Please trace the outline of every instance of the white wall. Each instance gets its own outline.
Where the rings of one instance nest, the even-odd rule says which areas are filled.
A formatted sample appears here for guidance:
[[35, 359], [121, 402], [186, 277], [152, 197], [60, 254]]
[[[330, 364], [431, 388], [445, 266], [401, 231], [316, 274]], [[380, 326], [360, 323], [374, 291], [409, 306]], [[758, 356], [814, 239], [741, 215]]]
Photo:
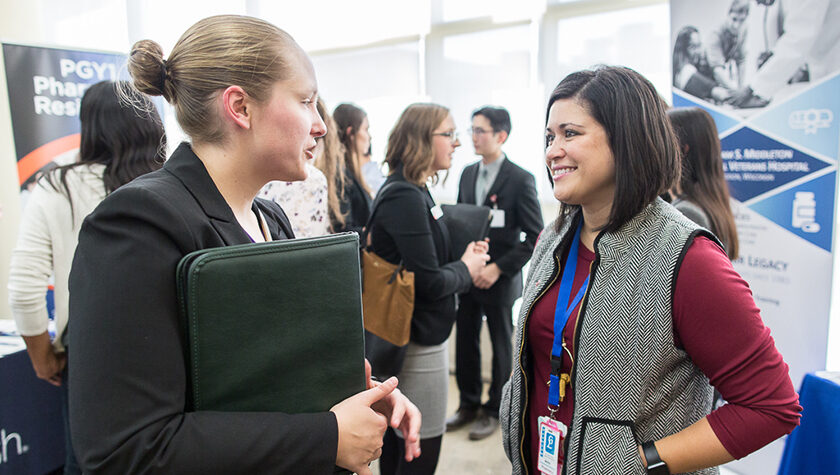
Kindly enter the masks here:
[[[20, 214], [19, 187], [7, 90], [5, 74], [0, 74], [0, 214], [0, 266], [0, 319], [11, 319], [11, 313], [8, 306], [8, 273], [11, 251], [16, 241]], [[43, 41], [43, 25], [40, 20], [42, 8], [41, 1], [33, 0], [25, 7], [10, 7], [4, 3], [0, 11], [0, 41], [11, 42], [38, 43]], [[0, 60], [0, 71], [3, 64]]]

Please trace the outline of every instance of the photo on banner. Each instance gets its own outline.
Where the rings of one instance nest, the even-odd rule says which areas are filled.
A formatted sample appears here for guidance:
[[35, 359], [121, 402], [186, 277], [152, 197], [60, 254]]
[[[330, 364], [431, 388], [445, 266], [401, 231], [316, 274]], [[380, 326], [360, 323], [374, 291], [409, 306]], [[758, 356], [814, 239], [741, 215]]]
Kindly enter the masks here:
[[[825, 369], [828, 350], [828, 330], [831, 305], [838, 151], [840, 141], [840, 0], [712, 0], [701, 2], [690, 0], [671, 0], [672, 99], [674, 107], [702, 107], [714, 118], [720, 135], [724, 171], [729, 187], [740, 244], [740, 255], [732, 264], [750, 286], [763, 319], [789, 367], [794, 386], [798, 387], [806, 374]], [[783, 442], [778, 441], [752, 455], [728, 465], [743, 474], [774, 473], [778, 468]]]
[[750, 117], [765, 108], [785, 101], [834, 74], [840, 67], [840, 8], [836, 1], [824, 0], [711, 0], [704, 2], [672, 0], [672, 31], [671, 38], [673, 87], [694, 100], [701, 100], [737, 117]]

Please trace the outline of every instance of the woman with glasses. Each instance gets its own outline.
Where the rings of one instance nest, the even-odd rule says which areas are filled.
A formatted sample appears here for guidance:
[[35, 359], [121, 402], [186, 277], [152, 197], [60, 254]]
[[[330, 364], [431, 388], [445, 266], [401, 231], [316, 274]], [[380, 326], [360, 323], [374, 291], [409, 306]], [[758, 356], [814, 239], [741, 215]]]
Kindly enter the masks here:
[[460, 258], [454, 261], [450, 256], [449, 235], [447, 228], [439, 219], [440, 211], [429, 192], [426, 184], [438, 182], [438, 172], [450, 169], [453, 151], [460, 145], [455, 130], [455, 123], [447, 108], [434, 104], [413, 104], [404, 111], [390, 134], [385, 160], [390, 172], [377, 198], [374, 218], [370, 225], [371, 249], [385, 260], [395, 264], [401, 262], [415, 275], [415, 300], [411, 328], [411, 337], [406, 349], [404, 362], [398, 375], [402, 391], [420, 408], [423, 418], [420, 439], [421, 456], [408, 464], [402, 456], [402, 431], [386, 431], [380, 467], [382, 474], [433, 474], [437, 466], [444, 427], [448, 382], [447, 340], [456, 316], [456, 294], [468, 291], [474, 278], [489, 258], [487, 243], [472, 242]]

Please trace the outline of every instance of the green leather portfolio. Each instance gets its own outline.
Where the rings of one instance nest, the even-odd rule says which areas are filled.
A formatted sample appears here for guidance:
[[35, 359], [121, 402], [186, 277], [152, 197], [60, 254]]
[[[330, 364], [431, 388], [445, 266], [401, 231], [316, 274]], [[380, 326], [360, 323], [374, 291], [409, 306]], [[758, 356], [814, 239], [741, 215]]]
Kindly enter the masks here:
[[179, 263], [176, 276], [188, 350], [192, 410], [237, 411], [270, 411], [300, 413], [327, 411], [336, 403], [365, 389], [363, 331], [358, 237], [354, 232], [336, 235], [207, 249], [188, 254]]

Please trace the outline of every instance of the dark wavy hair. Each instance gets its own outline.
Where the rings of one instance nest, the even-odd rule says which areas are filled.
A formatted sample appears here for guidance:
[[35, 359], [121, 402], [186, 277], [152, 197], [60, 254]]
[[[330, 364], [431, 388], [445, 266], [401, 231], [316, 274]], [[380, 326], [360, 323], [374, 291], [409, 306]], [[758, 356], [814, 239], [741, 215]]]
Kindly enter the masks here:
[[370, 194], [371, 190], [363, 176], [361, 170], [361, 165], [358, 157], [356, 157], [355, 141], [355, 137], [362, 125], [367, 114], [364, 110], [355, 105], [348, 103], [341, 103], [333, 110], [333, 118], [336, 124], [338, 136], [340, 141], [344, 147], [345, 168], [362, 187], [366, 193]]
[[[650, 82], [634, 70], [625, 67], [599, 66], [592, 70], [583, 70], [568, 75], [560, 82], [551, 94], [546, 111], [546, 124], [551, 106], [559, 99], [574, 99], [605, 129], [609, 147], [615, 163], [615, 189], [612, 208], [604, 231], [615, 231], [671, 187], [677, 178], [680, 170], [678, 142], [666, 114], [666, 105]], [[561, 203], [560, 218], [557, 222], [558, 229], [566, 217], [580, 206]]]
[[678, 138], [682, 155], [682, 171], [680, 181], [680, 197], [696, 204], [705, 212], [709, 219], [712, 232], [721, 239], [731, 260], [737, 259], [739, 248], [738, 237], [734, 217], [731, 210], [728, 186], [725, 180], [721, 155], [721, 147], [716, 126], [712, 117], [702, 109], [694, 107], [669, 109], [667, 113]]
[[[83, 96], [80, 109], [81, 140], [78, 160], [74, 163], [54, 168], [44, 176], [46, 183], [66, 196], [72, 208], [72, 202], [66, 179], [67, 172], [75, 167], [92, 164], [104, 164], [103, 183], [106, 193], [110, 193], [139, 176], [160, 168], [165, 160], [166, 137], [161, 120], [150, 100], [144, 95], [136, 92], [124, 82], [103, 81], [90, 87]], [[132, 104], [121, 99], [128, 92]], [[136, 103], [142, 103], [142, 110], [136, 107]]]

